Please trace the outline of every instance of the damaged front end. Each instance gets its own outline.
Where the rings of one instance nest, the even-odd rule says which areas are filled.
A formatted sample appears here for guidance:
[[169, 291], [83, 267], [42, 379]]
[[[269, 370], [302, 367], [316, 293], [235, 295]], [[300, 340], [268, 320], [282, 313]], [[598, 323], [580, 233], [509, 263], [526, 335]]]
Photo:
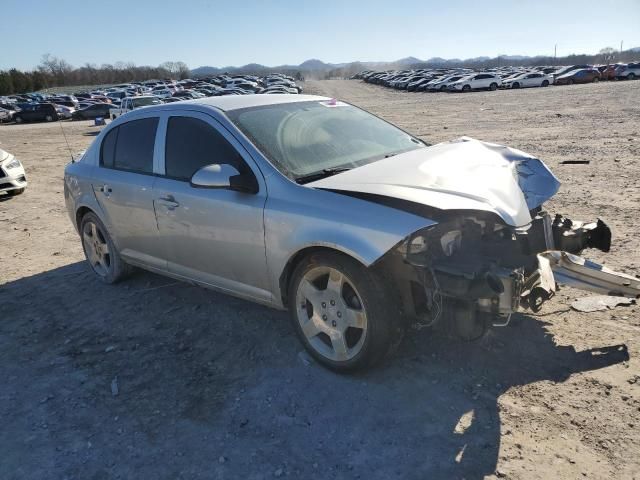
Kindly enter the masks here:
[[592, 223], [575, 222], [558, 214], [553, 220], [545, 211], [531, 211], [532, 222], [524, 227], [511, 227], [495, 215], [485, 212], [467, 212], [463, 215], [449, 214], [437, 224], [412, 234], [384, 259], [384, 263], [404, 287], [398, 289], [405, 313], [418, 325], [436, 325], [445, 315], [460, 336], [471, 338], [482, 335], [488, 326], [502, 326], [507, 324], [512, 313], [522, 308], [538, 311], [544, 302], [553, 296], [558, 283], [599, 293], [632, 297], [640, 297], [640, 279], [610, 270], [577, 256], [585, 248], [595, 248], [608, 252], [611, 244], [611, 231], [602, 220]]

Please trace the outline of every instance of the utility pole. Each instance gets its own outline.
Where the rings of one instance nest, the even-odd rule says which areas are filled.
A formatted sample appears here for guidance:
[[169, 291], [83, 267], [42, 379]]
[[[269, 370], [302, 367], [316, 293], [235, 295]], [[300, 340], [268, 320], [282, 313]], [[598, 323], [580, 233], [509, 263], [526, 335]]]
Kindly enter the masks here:
[[620, 47], [620, 53], [622, 53], [623, 49], [623, 40], [621, 40]]
[[556, 61], [557, 55], [557, 44], [555, 44], [554, 49], [554, 65], [557, 64], [557, 59]]

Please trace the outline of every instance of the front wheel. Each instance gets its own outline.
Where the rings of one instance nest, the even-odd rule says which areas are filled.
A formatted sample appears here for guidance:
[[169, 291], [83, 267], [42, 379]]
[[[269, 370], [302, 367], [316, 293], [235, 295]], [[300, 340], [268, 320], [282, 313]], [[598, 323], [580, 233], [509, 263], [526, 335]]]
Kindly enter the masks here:
[[21, 116], [16, 116], [15, 118], [14, 116], [14, 121], [18, 124], [23, 123], [24, 120], [23, 119]]
[[630, 80], [634, 80], [636, 77], [637, 76], [633, 73], [630, 73], [627, 78]]
[[400, 342], [403, 332], [396, 300], [391, 290], [376, 273], [366, 268], [350, 257], [338, 253], [324, 252], [310, 255], [295, 268], [289, 288], [289, 307], [295, 330], [308, 352], [322, 365], [339, 372], [351, 371], [373, 365], [389, 354]]
[[546, 80], [545, 79], [542, 83], [542, 87], [547, 87], [549, 86], [549, 82]]
[[520, 86], [521, 85], [517, 82], [514, 82], [512, 86], [512, 89], [518, 89]]
[[53, 120], [53, 116], [51, 115], [46, 115], [45, 117], [45, 121], [48, 122], [52, 122]]
[[462, 89], [463, 92], [467, 92], [471, 90], [471, 89], [470, 85], [464, 85]]
[[92, 213], [86, 213], [82, 219], [80, 227], [83, 248], [87, 261], [98, 278], [105, 283], [110, 284], [116, 283], [127, 276], [130, 272], [130, 267], [123, 261], [118, 252], [104, 225], [96, 215]]

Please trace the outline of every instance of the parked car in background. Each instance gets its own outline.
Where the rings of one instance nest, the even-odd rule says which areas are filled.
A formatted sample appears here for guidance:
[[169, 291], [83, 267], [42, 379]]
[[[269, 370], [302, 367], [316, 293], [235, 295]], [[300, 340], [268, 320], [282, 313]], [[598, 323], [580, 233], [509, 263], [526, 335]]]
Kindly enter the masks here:
[[15, 115], [15, 110], [11, 110], [0, 107], [0, 123], [4, 123], [13, 121], [14, 113]]
[[113, 105], [105, 103], [95, 103], [97, 104], [90, 105], [85, 108], [75, 111], [72, 115], [73, 120], [89, 119], [94, 119], [99, 117], [106, 118], [110, 118], [110, 111]]
[[155, 96], [137, 96], [135, 97], [126, 97], [122, 99], [119, 107], [109, 109], [109, 117], [113, 120], [119, 116], [133, 110], [144, 107], [163, 103]]
[[56, 110], [58, 114], [58, 118], [61, 119], [70, 119], [75, 111], [75, 109], [64, 105], [56, 105]]
[[600, 80], [614, 80], [616, 77], [616, 73], [618, 65], [612, 64], [610, 65], [601, 65], [596, 67], [601, 75]]
[[449, 75], [433, 80], [426, 85], [426, 89], [430, 91], [442, 91], [442, 92], [446, 91], [451, 84], [459, 80], [464, 77], [461, 75]]
[[600, 80], [600, 73], [597, 69], [593, 68], [588, 68], [584, 69], [573, 70], [569, 72], [562, 75], [556, 77], [554, 81], [554, 85], [567, 85], [588, 83], [597, 82]]
[[27, 181], [24, 168], [21, 162], [13, 155], [1, 149], [0, 150], [0, 192], [3, 192], [9, 195], [17, 195], [23, 193], [27, 185]]
[[488, 90], [495, 91], [502, 85], [502, 81], [499, 76], [489, 73], [478, 73], [480, 74], [475, 74], [464, 77], [459, 80], [454, 82], [449, 85], [449, 91], [458, 91], [464, 92], [474, 90]]
[[553, 83], [554, 79], [551, 75], [546, 75], [539, 72], [532, 72], [530, 73], [526, 73], [515, 76], [503, 81], [503, 87], [512, 89], [534, 87], [546, 87]]
[[13, 115], [15, 123], [44, 121], [49, 122], [59, 120], [58, 113], [54, 104], [50, 103], [32, 103], [28, 104], [21, 104], [21, 110]]
[[640, 63], [630, 63], [620, 67], [616, 72], [616, 78], [622, 80], [632, 80], [640, 78]]

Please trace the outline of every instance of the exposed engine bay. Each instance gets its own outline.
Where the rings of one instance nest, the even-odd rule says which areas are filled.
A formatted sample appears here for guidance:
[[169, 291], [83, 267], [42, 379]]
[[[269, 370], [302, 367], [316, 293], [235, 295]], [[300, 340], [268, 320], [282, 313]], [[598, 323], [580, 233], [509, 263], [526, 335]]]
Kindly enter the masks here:
[[561, 215], [551, 216], [539, 208], [531, 212], [532, 222], [524, 227], [514, 227], [507, 225], [496, 216], [486, 212], [466, 212], [462, 215], [452, 215], [439, 219], [439, 223], [412, 234], [383, 260], [384, 268], [389, 268], [395, 277], [404, 286], [397, 285], [405, 314], [418, 325], [429, 326], [438, 324], [443, 316], [452, 319], [457, 333], [466, 338], [473, 338], [481, 335], [490, 326], [505, 326], [509, 321], [511, 314], [522, 308], [538, 312], [543, 303], [554, 295], [559, 283], [603, 294], [635, 297], [640, 294], [640, 279], [612, 271], [576, 256], [587, 248], [596, 248], [605, 252], [609, 251], [611, 243], [611, 230], [601, 219], [591, 223], [575, 222]]

